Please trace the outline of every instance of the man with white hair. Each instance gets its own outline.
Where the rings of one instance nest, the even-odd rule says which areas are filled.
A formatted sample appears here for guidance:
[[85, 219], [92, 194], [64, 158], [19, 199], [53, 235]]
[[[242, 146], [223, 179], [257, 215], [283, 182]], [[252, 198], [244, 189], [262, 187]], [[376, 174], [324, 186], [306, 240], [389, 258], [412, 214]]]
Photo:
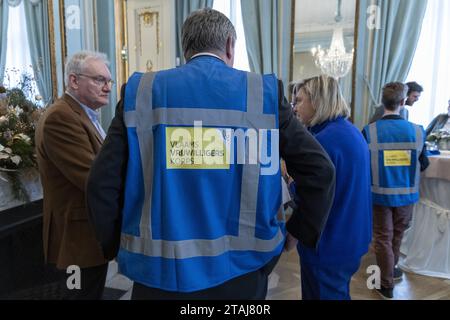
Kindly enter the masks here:
[[[75, 277], [61, 283], [64, 292], [63, 299], [101, 299], [103, 292], [108, 264], [95, 237], [93, 229], [89, 221], [85, 204], [85, 184], [91, 165], [103, 142], [105, 134], [98, 120], [98, 109], [108, 104], [112, 81], [106, 56], [101, 53], [84, 51], [75, 54], [67, 61], [65, 72], [66, 93], [53, 103], [40, 119], [36, 132], [37, 159], [44, 193], [43, 238], [45, 261], [59, 269], [69, 272], [68, 266], [76, 265], [70, 269]], [[68, 288], [69, 284], [73, 284], [73, 288]], [[80, 276], [76, 278], [77, 270]]]

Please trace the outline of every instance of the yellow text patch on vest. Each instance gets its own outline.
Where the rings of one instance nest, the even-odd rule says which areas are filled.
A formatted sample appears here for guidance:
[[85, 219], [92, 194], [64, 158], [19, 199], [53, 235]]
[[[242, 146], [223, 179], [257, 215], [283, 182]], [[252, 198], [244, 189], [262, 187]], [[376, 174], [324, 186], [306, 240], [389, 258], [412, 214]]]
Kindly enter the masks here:
[[217, 128], [195, 127], [166, 127], [166, 165], [167, 169], [230, 169], [229, 152], [229, 141], [227, 129]]
[[384, 165], [385, 167], [396, 166], [411, 166], [411, 151], [409, 150], [384, 150]]

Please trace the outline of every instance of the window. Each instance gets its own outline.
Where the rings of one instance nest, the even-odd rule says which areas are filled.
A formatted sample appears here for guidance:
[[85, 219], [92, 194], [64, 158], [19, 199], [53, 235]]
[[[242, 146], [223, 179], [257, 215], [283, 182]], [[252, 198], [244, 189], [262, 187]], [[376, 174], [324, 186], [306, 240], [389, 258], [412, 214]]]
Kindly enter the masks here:
[[245, 71], [250, 71], [245, 39], [244, 29], [242, 20], [241, 5], [240, 0], [214, 0], [213, 5], [213, 9], [221, 12], [228, 17], [235, 27], [237, 35], [237, 40], [235, 46], [235, 53], [234, 68]]
[[14, 7], [12, 6], [9, 7], [8, 22], [6, 62], [3, 83], [6, 87], [11, 88], [18, 86], [22, 80], [22, 76], [26, 75], [33, 79], [30, 84], [31, 86], [28, 98], [36, 103], [35, 98], [39, 93], [36, 83], [34, 80], [34, 72], [32, 66], [31, 57], [29, 47], [24, 6], [22, 1], [19, 5]]
[[409, 109], [410, 113], [409, 121], [427, 126], [436, 115], [447, 112], [448, 101], [450, 97], [448, 86], [450, 82], [450, 42], [447, 40], [450, 39], [450, 1], [446, 0], [434, 0], [428, 1], [427, 10], [424, 19], [421, 34], [407, 82], [411, 81], [415, 81], [423, 86], [424, 90], [419, 101], [413, 107]]

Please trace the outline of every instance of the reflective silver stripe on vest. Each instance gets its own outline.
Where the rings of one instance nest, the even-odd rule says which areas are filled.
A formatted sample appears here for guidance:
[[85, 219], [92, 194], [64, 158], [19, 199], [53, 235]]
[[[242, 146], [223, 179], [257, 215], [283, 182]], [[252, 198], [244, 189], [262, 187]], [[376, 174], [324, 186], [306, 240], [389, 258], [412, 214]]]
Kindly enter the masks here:
[[156, 240], [149, 240], [141, 237], [137, 237], [121, 233], [121, 248], [133, 253], [142, 254], [146, 256], [157, 257], [161, 257], [171, 259], [183, 259], [204, 256], [217, 256], [231, 250], [236, 251], [243, 251], [252, 250], [262, 252], [270, 252], [285, 238], [279, 229], [274, 238], [267, 240], [258, 239], [253, 235], [250, 237], [239, 235], [239, 237], [233, 236], [224, 236], [218, 239], [210, 240], [199, 239], [178, 241]]
[[372, 185], [376, 187], [379, 187], [379, 164], [378, 153], [379, 149], [377, 148], [378, 144], [378, 140], [376, 124], [372, 123], [369, 127], [370, 141], [369, 147], [371, 155], [371, 159], [372, 179]]
[[153, 132], [152, 127], [148, 128], [148, 123], [153, 123], [153, 117], [152, 108], [153, 104], [152, 99], [152, 90], [155, 73], [150, 72], [143, 75], [140, 81], [136, 98], [136, 113], [138, 121], [137, 130], [143, 175], [144, 187], [144, 201], [140, 225], [140, 236], [147, 239], [152, 239], [151, 222], [151, 208], [153, 172]]
[[[369, 124], [370, 143], [369, 148], [371, 152], [372, 187], [372, 192], [374, 193], [386, 195], [393, 195], [397, 194], [401, 195], [405, 195], [419, 192], [420, 168], [419, 156], [423, 145], [423, 137], [421, 128], [414, 124], [416, 135], [416, 142], [412, 143], [379, 143], [376, 123]], [[409, 150], [411, 149], [417, 150], [416, 157], [416, 170], [414, 187], [410, 188], [384, 188], [380, 187], [379, 178], [379, 151], [386, 150]]]
[[[376, 148], [380, 148], [377, 150], [405, 150], [416, 149], [417, 143], [413, 142], [409, 143], [378, 143], [376, 147]], [[371, 150], [373, 149], [369, 147]]]
[[[186, 123], [193, 126], [194, 121], [202, 121], [203, 126], [233, 127], [246, 128], [275, 128], [276, 124], [276, 119], [274, 115], [259, 114], [255, 114], [249, 117], [247, 113], [242, 111], [232, 110], [200, 109], [202, 108], [157, 108], [152, 111], [153, 124], [148, 122], [140, 124], [148, 128], [151, 126], [162, 125], [180, 125], [180, 123]], [[130, 128], [137, 127], [137, 123], [139, 118], [137, 111], [130, 111], [125, 113], [124, 119], [126, 127]]]
[[[258, 161], [256, 165], [244, 164], [243, 169], [241, 185], [240, 215], [239, 224], [239, 236], [240, 238], [244, 237], [250, 239], [255, 238], [257, 199], [259, 182], [260, 164]], [[247, 73], [247, 117], [250, 119], [254, 119], [256, 115], [260, 115], [263, 114], [263, 87], [262, 78], [260, 75], [252, 73]], [[246, 154], [248, 154], [249, 148], [247, 139], [246, 144]]]
[[[238, 236], [227, 235], [213, 240], [198, 239], [178, 241], [157, 240], [152, 239], [151, 222], [151, 207], [153, 175], [153, 126], [164, 124], [169, 125], [193, 125], [195, 121], [202, 121], [202, 126], [236, 127], [262, 129], [276, 129], [276, 115], [263, 115], [263, 83], [262, 76], [255, 74], [247, 73], [247, 112], [226, 110], [179, 108], [161, 108], [153, 109], [152, 102], [152, 90], [155, 73], [148, 73], [142, 76], [137, 93], [135, 111], [125, 112], [124, 119], [127, 128], [136, 127], [139, 142], [144, 179], [144, 203], [140, 223], [140, 236], [138, 237], [122, 233], [121, 240], [121, 247], [128, 251], [148, 256], [180, 259], [201, 256], [216, 256], [231, 250], [254, 250], [264, 252], [271, 252], [285, 239], [280, 229], [272, 239], [264, 240], [255, 238], [257, 200], [260, 170], [260, 164], [244, 164], [241, 189], [239, 232]], [[245, 149], [248, 155], [248, 142]]]
[[384, 188], [372, 186], [371, 190], [372, 190], [373, 193], [388, 195], [405, 195], [414, 193], [418, 192], [418, 188], [417, 187], [409, 188]]

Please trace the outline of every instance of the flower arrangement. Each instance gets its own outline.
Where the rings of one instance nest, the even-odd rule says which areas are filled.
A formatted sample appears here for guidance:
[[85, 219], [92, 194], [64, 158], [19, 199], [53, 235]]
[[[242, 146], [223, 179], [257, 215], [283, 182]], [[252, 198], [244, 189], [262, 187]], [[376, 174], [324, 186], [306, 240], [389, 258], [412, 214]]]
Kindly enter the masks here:
[[450, 150], [450, 132], [444, 129], [439, 130], [431, 133], [427, 138], [427, 142], [433, 144], [441, 150]]
[[[29, 197], [25, 189], [20, 181], [20, 170], [28, 168], [36, 168], [37, 166], [35, 151], [34, 134], [37, 122], [44, 110], [28, 98], [31, 88], [31, 78], [23, 74], [22, 80], [17, 87], [9, 89], [0, 84], [0, 172], [4, 172], [9, 179], [13, 193], [16, 199], [28, 202]], [[39, 101], [39, 96], [34, 98]]]

